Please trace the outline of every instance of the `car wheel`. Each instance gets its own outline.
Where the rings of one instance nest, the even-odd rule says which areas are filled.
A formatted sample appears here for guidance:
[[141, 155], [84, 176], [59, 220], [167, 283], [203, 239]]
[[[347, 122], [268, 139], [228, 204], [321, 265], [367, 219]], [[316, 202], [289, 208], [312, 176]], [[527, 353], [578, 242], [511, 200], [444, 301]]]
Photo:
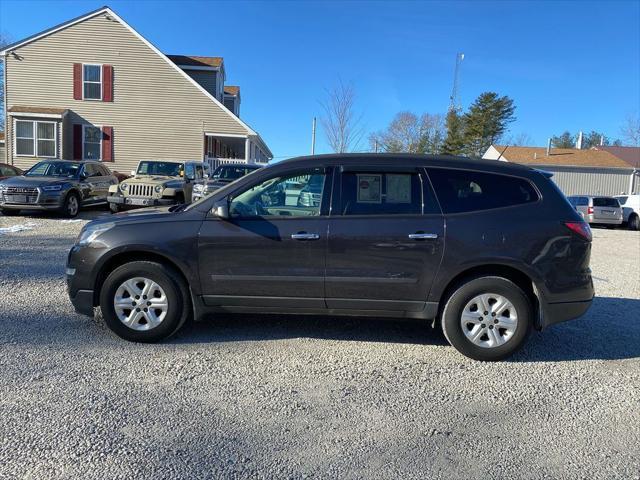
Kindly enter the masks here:
[[526, 295], [514, 282], [502, 277], [486, 276], [471, 279], [459, 285], [447, 299], [442, 314], [441, 321], [444, 334], [451, 345], [464, 355], [475, 360], [488, 361], [497, 361], [510, 356], [523, 345], [531, 329], [532, 323], [532, 308]]
[[120, 207], [118, 204], [109, 202], [109, 208], [112, 213], [117, 213], [120, 211]]
[[629, 218], [628, 224], [628, 228], [631, 230], [636, 230], [634, 231], [640, 230], [640, 217], [636, 214], [632, 214]]
[[79, 212], [80, 208], [80, 201], [79, 197], [76, 193], [72, 192], [66, 196], [61, 209], [61, 214], [65, 217], [69, 218], [73, 218], [77, 216]]
[[5, 216], [17, 216], [20, 214], [20, 210], [12, 209], [1, 209], [0, 212]]
[[167, 338], [179, 330], [191, 315], [191, 307], [188, 290], [177, 272], [163, 264], [146, 261], [136, 261], [122, 265], [109, 274], [102, 287], [100, 297], [100, 305], [103, 317], [108, 327], [121, 338], [137, 342], [156, 342]]

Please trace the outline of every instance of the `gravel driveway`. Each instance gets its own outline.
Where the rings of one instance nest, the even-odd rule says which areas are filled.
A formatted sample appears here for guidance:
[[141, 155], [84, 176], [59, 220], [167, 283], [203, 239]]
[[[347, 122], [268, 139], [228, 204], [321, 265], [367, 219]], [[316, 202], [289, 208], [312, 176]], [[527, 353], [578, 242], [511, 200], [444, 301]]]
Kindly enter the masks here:
[[[640, 234], [628, 231], [595, 230], [592, 264], [598, 297], [586, 317], [534, 334], [525, 348], [510, 362], [491, 364], [469, 361], [446, 344], [442, 335], [418, 322], [371, 319], [229, 316], [194, 325], [163, 345], [137, 345], [119, 340], [98, 322], [75, 314], [65, 293], [64, 266], [67, 252], [85, 221], [67, 222], [48, 216], [0, 217], [0, 350], [0, 478], [335, 478], [640, 478]], [[32, 223], [30, 230], [8, 232], [2, 229]]]

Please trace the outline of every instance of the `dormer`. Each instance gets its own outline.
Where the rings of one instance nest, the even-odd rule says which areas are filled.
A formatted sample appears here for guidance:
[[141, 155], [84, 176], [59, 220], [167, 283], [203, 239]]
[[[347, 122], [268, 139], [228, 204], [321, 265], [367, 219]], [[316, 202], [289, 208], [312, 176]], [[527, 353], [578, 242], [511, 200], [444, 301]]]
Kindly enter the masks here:
[[224, 106], [232, 112], [239, 118], [240, 104], [240, 86], [224, 86], [224, 98], [223, 102]]
[[221, 102], [223, 102], [224, 93], [223, 93], [225, 77], [224, 63], [222, 57], [189, 56], [182, 55], [166, 55], [172, 61], [213, 96]]

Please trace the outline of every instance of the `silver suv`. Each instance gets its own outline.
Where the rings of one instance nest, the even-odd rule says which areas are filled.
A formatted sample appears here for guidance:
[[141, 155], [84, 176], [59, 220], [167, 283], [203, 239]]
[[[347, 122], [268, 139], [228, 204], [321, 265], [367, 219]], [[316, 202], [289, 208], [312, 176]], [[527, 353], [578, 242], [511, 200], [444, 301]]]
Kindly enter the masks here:
[[583, 218], [590, 224], [597, 224], [618, 226], [622, 224], [623, 220], [623, 212], [619, 202], [616, 198], [605, 196], [588, 196], [571, 196], [567, 197], [569, 201]]

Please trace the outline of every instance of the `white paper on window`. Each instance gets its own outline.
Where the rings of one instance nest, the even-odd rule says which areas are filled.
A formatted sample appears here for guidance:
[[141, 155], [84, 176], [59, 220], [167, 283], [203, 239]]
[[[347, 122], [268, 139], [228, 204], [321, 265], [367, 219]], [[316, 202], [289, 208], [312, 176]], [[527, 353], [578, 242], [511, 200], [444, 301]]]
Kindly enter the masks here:
[[379, 204], [382, 203], [382, 194], [381, 190], [382, 180], [382, 175], [360, 174], [357, 175], [358, 189], [357, 203], [375, 203]]
[[407, 174], [387, 174], [386, 177], [387, 182], [386, 203], [402, 204], [411, 203], [411, 175]]

